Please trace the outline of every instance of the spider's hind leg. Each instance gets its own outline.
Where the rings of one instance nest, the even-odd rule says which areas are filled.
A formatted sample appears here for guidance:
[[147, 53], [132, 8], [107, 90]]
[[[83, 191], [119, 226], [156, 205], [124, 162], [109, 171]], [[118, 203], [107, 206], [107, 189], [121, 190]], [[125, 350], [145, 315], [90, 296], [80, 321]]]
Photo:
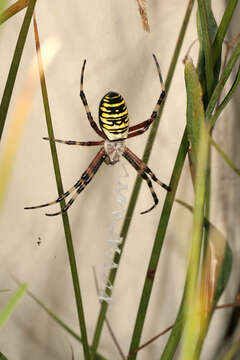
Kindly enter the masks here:
[[84, 172], [81, 177], [76, 183], [73, 187], [63, 194], [56, 200], [48, 203], [36, 206], [26, 207], [23, 209], [34, 209], [44, 207], [61, 202], [64, 199], [69, 195], [75, 190], [76, 190], [76, 192], [73, 196], [68, 202], [62, 209], [61, 211], [55, 213], [45, 214], [48, 216], [53, 216], [58, 215], [67, 211], [81, 191], [83, 191], [85, 188], [89, 183], [98, 170], [100, 166], [103, 162], [105, 160], [106, 156], [104, 148], [101, 148], [101, 149], [97, 154], [89, 166]]
[[78, 188], [81, 183], [79, 179], [74, 186], [67, 191], [61, 195], [55, 200], [54, 201], [39, 205], [35, 206], [24, 207], [24, 209], [35, 209], [44, 207], [55, 204], [60, 202], [68, 196], [75, 190]]
[[126, 148], [122, 155], [124, 156], [135, 169], [138, 173], [146, 182], [149, 188], [154, 201], [154, 205], [152, 207], [145, 211], [143, 211], [139, 214], [144, 214], [149, 212], [150, 211], [155, 208], [159, 201], [152, 185], [152, 183], [151, 181], [144, 170], [131, 155], [131, 153], [128, 148]]
[[145, 173], [149, 174], [149, 175], [152, 179], [154, 181], [157, 183], [166, 190], [170, 192], [171, 191], [171, 187], [167, 185], [158, 179], [149, 167], [140, 159], [128, 148], [126, 146], [125, 150], [129, 157], [130, 156], [136, 162]]
[[158, 199], [156, 194], [153, 188], [151, 180], [148, 178], [147, 173], [152, 179], [152, 180], [156, 182], [161, 186], [168, 191], [172, 191], [171, 190], [170, 186], [167, 185], [160, 181], [146, 164], [141, 160], [132, 152], [126, 146], [125, 149], [122, 155], [125, 157], [136, 170], [141, 177], [146, 181], [148, 186], [150, 190], [154, 201], [154, 205], [149, 209], [145, 211], [141, 212], [141, 214], [147, 213], [148, 212], [152, 210], [158, 203]]

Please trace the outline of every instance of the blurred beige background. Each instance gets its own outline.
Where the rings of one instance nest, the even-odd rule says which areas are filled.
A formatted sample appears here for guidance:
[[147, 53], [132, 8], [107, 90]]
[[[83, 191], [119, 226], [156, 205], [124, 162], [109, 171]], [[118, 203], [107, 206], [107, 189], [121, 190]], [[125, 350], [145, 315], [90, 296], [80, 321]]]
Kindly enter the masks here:
[[[59, 139], [86, 141], [99, 139], [89, 125], [79, 94], [79, 79], [83, 59], [87, 59], [84, 88], [94, 119], [98, 120], [98, 104], [104, 94], [110, 90], [120, 92], [126, 100], [132, 125], [147, 119], [150, 115], [159, 95], [160, 87], [152, 53], [157, 55], [165, 79], [188, 1], [148, 1], [148, 16], [151, 30], [150, 34], [143, 32], [136, 1], [93, 0], [89, 2], [43, 1], [37, 2], [36, 11], [41, 41], [53, 35], [61, 40], [62, 48], [46, 72], [46, 77], [55, 135]], [[14, 274], [18, 279], [29, 284], [29, 289], [78, 333], [78, 322], [61, 216], [50, 218], [44, 216], [45, 209], [24, 211], [23, 206], [35, 205], [54, 200], [57, 196], [53, 167], [48, 143], [42, 140], [47, 133], [40, 89], [38, 89], [32, 110], [23, 134], [0, 220], [1, 232], [0, 265], [1, 288], [14, 290], [16, 286], [9, 274]], [[92, 271], [94, 265], [101, 281], [108, 246], [109, 228], [113, 218], [112, 212], [116, 207], [116, 189], [118, 180], [122, 173], [121, 166], [106, 166], [104, 163], [94, 179], [70, 209], [69, 216], [77, 259], [88, 332], [91, 341], [99, 309]], [[112, 326], [123, 350], [127, 354], [133, 329], [145, 275], [165, 195], [164, 189], [154, 185], [159, 201], [159, 206], [145, 216], [139, 214], [151, 205], [152, 199], [147, 186], [143, 183], [124, 251], [108, 314]], [[186, 269], [191, 223], [191, 215], [175, 203], [173, 210], [156, 277], [141, 342], [145, 342], [174, 322], [182, 294]], [[0, 334], [0, 351], [12, 360], [41, 359], [70, 359], [73, 345], [75, 359], [83, 359], [81, 346], [60, 327], [26, 295]], [[196, 38], [195, 20], [196, 10], [195, 6], [184, 43], [149, 163], [150, 167], [163, 182], [169, 182], [185, 124], [186, 101], [185, 96], [183, 58], [190, 43]], [[239, 180], [213, 151], [213, 195], [212, 220], [228, 237], [237, 257], [240, 248], [235, 242], [239, 227], [238, 221], [239, 205], [238, 196]], [[97, 152], [95, 147], [74, 147], [58, 144], [58, 152], [64, 186], [66, 191], [76, 182]], [[238, 99], [235, 95], [235, 103], [228, 107], [215, 132], [218, 141], [239, 167], [236, 145], [239, 138]], [[0, 37], [1, 68], [0, 75], [0, 96], [3, 91], [24, 11], [2, 25]], [[26, 43], [3, 136], [4, 141], [15, 102], [21, 91], [25, 72], [35, 52], [33, 30], [31, 25]], [[205, 344], [203, 359], [211, 359], [227, 316], [227, 311], [220, 311], [214, 315], [208, 339]], [[139, 360], [159, 358], [168, 336], [164, 336], [139, 353]], [[108, 333], [105, 328], [98, 351], [110, 359], [121, 359]], [[192, 203], [192, 186], [189, 180], [188, 165], [184, 168], [177, 197]], [[138, 156], [142, 155], [148, 133], [128, 140], [128, 145]], [[231, 282], [220, 303], [234, 301], [234, 277], [238, 276], [239, 266], [235, 262]], [[128, 172], [126, 198], [129, 199], [136, 175], [134, 169], [126, 162]], [[221, 18], [225, 1], [215, 0], [213, 4], [217, 21]], [[11, 295], [11, 291], [0, 295], [0, 307], [4, 306]], [[240, 31], [236, 16], [232, 29], [232, 37]], [[50, 212], [58, 211], [56, 207], [45, 208]], [[197, 46], [193, 49], [192, 56], [197, 54]], [[37, 244], [39, 237], [42, 244]]]

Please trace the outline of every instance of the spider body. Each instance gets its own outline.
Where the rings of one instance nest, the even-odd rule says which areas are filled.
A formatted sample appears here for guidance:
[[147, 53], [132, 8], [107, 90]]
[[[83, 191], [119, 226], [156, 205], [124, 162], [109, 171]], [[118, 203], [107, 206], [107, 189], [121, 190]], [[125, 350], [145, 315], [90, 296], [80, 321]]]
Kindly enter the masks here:
[[102, 164], [104, 162], [113, 165], [120, 161], [120, 158], [123, 157], [131, 164], [142, 178], [147, 184], [150, 190], [154, 203], [152, 207], [140, 213], [143, 214], [152, 210], [158, 203], [158, 199], [152, 185], [152, 180], [168, 191], [172, 191], [170, 187], [159, 180], [147, 165], [132, 152], [125, 144], [126, 139], [143, 134], [149, 127], [155, 119], [162, 102], [165, 96], [165, 91], [159, 65], [155, 55], [153, 55], [156, 65], [160, 81], [161, 89], [160, 95], [150, 118], [136, 125], [129, 127], [129, 120], [127, 106], [122, 96], [118, 93], [112, 91], [107, 93], [100, 102], [99, 107], [99, 118], [100, 130], [92, 116], [83, 89], [83, 79], [86, 60], [84, 61], [81, 74], [80, 85], [80, 96], [86, 111], [88, 121], [93, 129], [103, 140], [97, 141], [88, 141], [84, 142], [68, 140], [62, 140], [47, 138], [42, 139], [69, 145], [92, 146], [102, 146], [88, 167], [83, 173], [77, 182], [67, 191], [61, 195], [56, 200], [37, 206], [25, 207], [25, 209], [32, 209], [39, 208], [59, 203], [75, 191], [73, 196], [59, 212], [47, 214], [45, 215], [52, 216], [57, 215], [67, 211], [77, 197], [85, 188], [90, 182]]
[[106, 153], [105, 163], [109, 165], [109, 164], [113, 165], [120, 161], [120, 159], [125, 149], [125, 144], [123, 140], [118, 140], [113, 141], [105, 140], [104, 144], [104, 148]]
[[110, 91], [102, 99], [99, 106], [99, 123], [102, 130], [108, 140], [112, 141], [116, 141], [126, 139], [128, 135], [129, 125], [129, 120], [127, 107], [125, 101], [121, 95], [115, 92]]

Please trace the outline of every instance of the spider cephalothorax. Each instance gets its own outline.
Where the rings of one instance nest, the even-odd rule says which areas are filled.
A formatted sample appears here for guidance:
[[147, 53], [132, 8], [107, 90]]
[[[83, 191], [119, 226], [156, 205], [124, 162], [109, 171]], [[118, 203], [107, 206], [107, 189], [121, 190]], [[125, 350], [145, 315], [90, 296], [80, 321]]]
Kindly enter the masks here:
[[168, 191], [171, 191], [170, 187], [161, 182], [154, 174], [147, 165], [125, 146], [124, 140], [144, 133], [152, 123], [156, 117], [161, 104], [165, 96], [165, 91], [159, 65], [155, 56], [153, 55], [157, 68], [162, 90], [155, 107], [150, 118], [136, 125], [129, 127], [129, 121], [126, 103], [121, 95], [115, 92], [108, 92], [102, 99], [99, 106], [99, 116], [100, 130], [92, 117], [83, 89], [83, 79], [86, 60], [84, 61], [81, 74], [80, 87], [80, 95], [87, 114], [90, 124], [95, 131], [102, 139], [101, 141], [89, 141], [85, 142], [60, 140], [56, 139], [44, 138], [46, 140], [70, 145], [93, 146], [103, 145], [92, 161], [87, 169], [73, 187], [60, 196], [57, 200], [37, 206], [25, 207], [25, 209], [31, 209], [43, 207], [60, 202], [75, 191], [75, 193], [65, 206], [58, 212], [45, 215], [52, 216], [57, 215], [68, 210], [80, 192], [82, 192], [91, 180], [103, 162], [113, 165], [119, 161], [122, 156], [133, 166], [138, 173], [146, 182], [151, 192], [155, 204], [148, 210], [141, 212], [141, 214], [147, 213], [157, 205], [158, 199], [152, 185], [151, 179], [160, 185]]
[[125, 149], [125, 146], [124, 141], [120, 140], [116, 141], [111, 141], [105, 140], [104, 144], [104, 148], [106, 153], [106, 156], [105, 163], [113, 165], [118, 162], [119, 162], [122, 155]]

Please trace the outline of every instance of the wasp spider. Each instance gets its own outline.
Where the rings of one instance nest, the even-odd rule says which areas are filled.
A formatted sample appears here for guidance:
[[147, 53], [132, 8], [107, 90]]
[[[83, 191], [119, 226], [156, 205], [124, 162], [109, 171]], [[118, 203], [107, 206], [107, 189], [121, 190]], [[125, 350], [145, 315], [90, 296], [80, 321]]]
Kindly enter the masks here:
[[48, 206], [60, 202], [75, 191], [75, 193], [61, 211], [55, 213], [45, 214], [49, 216], [54, 216], [67, 211], [77, 197], [85, 188], [99, 169], [103, 162], [113, 165], [119, 161], [122, 156], [133, 166], [138, 173], [146, 182], [151, 192], [154, 201], [154, 205], [146, 211], [141, 212], [141, 215], [152, 210], [158, 203], [158, 199], [152, 185], [151, 179], [168, 191], [171, 191], [170, 187], [166, 185], [158, 179], [148, 166], [131, 151], [125, 144], [125, 139], [137, 136], [144, 133], [153, 122], [156, 117], [161, 104], [165, 96], [165, 91], [159, 65], [155, 55], [153, 55], [156, 65], [161, 85], [161, 92], [159, 98], [150, 118], [134, 126], [129, 126], [129, 120], [127, 106], [122, 96], [118, 93], [110, 91], [101, 100], [99, 106], [99, 118], [100, 130], [92, 117], [83, 89], [83, 79], [86, 60], [84, 60], [81, 74], [80, 87], [80, 96], [86, 111], [87, 117], [91, 126], [102, 139], [101, 141], [89, 141], [85, 142], [71, 141], [66, 141], [48, 138], [42, 139], [70, 145], [93, 146], [99, 146], [103, 145], [86, 170], [72, 188], [71, 188], [54, 201], [37, 206], [25, 207], [25, 209], [33, 209]]

